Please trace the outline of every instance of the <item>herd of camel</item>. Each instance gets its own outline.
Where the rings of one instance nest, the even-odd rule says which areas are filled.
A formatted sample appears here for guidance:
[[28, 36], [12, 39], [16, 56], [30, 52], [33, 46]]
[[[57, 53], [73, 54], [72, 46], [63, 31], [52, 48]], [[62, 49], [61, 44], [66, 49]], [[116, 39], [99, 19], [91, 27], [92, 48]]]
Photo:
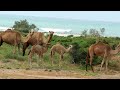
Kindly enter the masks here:
[[[40, 57], [39, 58], [43, 59], [43, 54], [47, 52], [48, 50], [49, 45], [51, 45], [50, 43], [52, 39], [54, 33], [53, 31], [49, 31], [49, 34], [47, 38], [43, 35], [45, 34], [41, 32], [30, 31], [27, 35], [26, 37], [23, 37], [21, 33], [15, 30], [9, 29], [8, 29], [5, 31], [0, 33], [0, 47], [3, 43], [4, 42], [11, 45], [15, 46], [15, 47], [13, 51], [14, 55], [16, 52], [16, 47], [18, 47], [18, 52], [20, 52], [20, 45], [23, 45], [22, 52], [23, 50], [23, 56], [25, 55], [25, 51], [30, 44], [32, 46], [28, 54], [28, 57], [30, 68], [32, 67], [31, 63], [32, 57], [35, 53], [36, 54]], [[89, 63], [92, 70], [94, 73], [94, 70], [92, 64], [93, 58], [96, 54], [96, 56], [100, 56], [104, 58], [103, 59], [101, 63], [100, 72], [104, 63], [105, 63], [106, 67], [106, 70], [107, 72], [108, 62], [111, 58], [111, 56], [116, 54], [120, 52], [120, 43], [115, 49], [114, 51], [109, 45], [102, 42], [96, 42], [96, 43], [91, 45], [88, 49], [87, 57], [86, 58], [86, 71], [88, 71], [87, 68], [88, 63]], [[70, 45], [68, 46], [70, 47], [66, 48], [58, 42], [55, 45], [54, 44], [50, 50], [50, 58], [52, 66], [53, 64], [53, 56], [55, 53], [55, 52], [59, 54], [60, 56], [59, 62], [59, 66], [60, 66], [60, 62], [63, 58], [64, 53], [70, 52], [72, 50], [73, 46], [74, 45]], [[37, 60], [38, 62], [39, 65], [39, 60]], [[41, 60], [42, 62], [44, 61], [42, 60]]]

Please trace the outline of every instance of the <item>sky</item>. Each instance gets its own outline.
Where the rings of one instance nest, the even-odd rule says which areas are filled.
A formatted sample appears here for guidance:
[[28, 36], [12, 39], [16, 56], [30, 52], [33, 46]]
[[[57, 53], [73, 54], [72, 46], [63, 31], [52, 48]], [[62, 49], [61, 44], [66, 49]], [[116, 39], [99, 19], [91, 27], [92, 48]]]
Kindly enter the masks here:
[[18, 15], [33, 16], [48, 17], [62, 18], [75, 19], [85, 20], [100, 21], [107, 21], [116, 22], [120, 22], [120, 11], [0, 11], [0, 14], [11, 14]]

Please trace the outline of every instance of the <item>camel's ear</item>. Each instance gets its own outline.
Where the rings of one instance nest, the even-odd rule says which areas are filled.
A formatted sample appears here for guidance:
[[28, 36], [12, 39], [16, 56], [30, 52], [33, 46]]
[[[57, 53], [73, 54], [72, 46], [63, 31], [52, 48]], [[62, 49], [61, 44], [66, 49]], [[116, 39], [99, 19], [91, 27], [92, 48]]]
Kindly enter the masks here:
[[51, 32], [54, 33], [53, 31], [49, 31], [50, 34]]

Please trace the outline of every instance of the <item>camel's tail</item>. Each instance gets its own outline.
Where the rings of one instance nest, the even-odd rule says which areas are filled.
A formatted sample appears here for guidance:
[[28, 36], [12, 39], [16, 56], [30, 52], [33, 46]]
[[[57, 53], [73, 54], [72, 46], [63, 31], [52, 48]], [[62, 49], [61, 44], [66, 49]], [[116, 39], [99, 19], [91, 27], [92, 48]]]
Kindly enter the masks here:
[[87, 72], [87, 67], [90, 56], [89, 55], [89, 51], [87, 52], [86, 63], [86, 70]]

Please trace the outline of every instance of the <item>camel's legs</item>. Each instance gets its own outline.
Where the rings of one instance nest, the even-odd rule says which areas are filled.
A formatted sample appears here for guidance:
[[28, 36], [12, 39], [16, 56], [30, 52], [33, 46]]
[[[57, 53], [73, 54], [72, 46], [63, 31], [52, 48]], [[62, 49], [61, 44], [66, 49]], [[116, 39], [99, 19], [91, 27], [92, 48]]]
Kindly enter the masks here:
[[94, 72], [94, 70], [92, 64], [93, 57], [90, 57], [90, 65], [93, 72]]
[[32, 58], [32, 54], [30, 52], [30, 55], [28, 57], [28, 61], [30, 69], [32, 68], [32, 63], [31, 62]]
[[89, 71], [87, 70], [88, 62], [88, 56], [86, 59], [86, 71]]
[[112, 57], [108, 57], [106, 60], [105, 65], [106, 63], [106, 72], [108, 69], [108, 63], [111, 58]]
[[102, 69], [102, 67], [105, 61], [104, 57], [101, 63], [100, 72]]
[[43, 69], [45, 64], [44, 63], [43, 57], [43, 54], [41, 54], [41, 61]]
[[37, 54], [36, 53], [37, 63], [38, 68], [40, 65], [40, 61], [39, 63], [40, 56]]
[[18, 44], [18, 51], [20, 54], [20, 44]]
[[103, 59], [101, 63], [100, 71], [101, 71], [104, 63], [107, 57], [107, 55], [106, 50], [103, 58]]
[[29, 45], [27, 42], [23, 44], [23, 57], [25, 55], [25, 51], [26, 49]]
[[51, 50], [50, 58], [51, 62], [51, 66], [53, 66], [53, 55], [56, 54], [52, 51]]
[[32, 59], [32, 58], [34, 54], [35, 53], [31, 51], [28, 57], [28, 61], [30, 69], [32, 68], [32, 61], [31, 63]]
[[16, 52], [16, 45], [17, 47], [16, 43], [14, 49], [13, 54], [17, 53]]
[[106, 61], [106, 71], [109, 69], [107, 68], [108, 66], [108, 58]]
[[94, 70], [92, 64], [93, 59], [94, 55], [93, 53], [94, 52], [90, 53], [90, 66], [93, 72], [94, 72]]
[[63, 54], [60, 55], [59, 64], [59, 68], [61, 66], [61, 62], [63, 59]]
[[101, 71], [106, 58], [104, 57], [101, 63], [100, 71]]

